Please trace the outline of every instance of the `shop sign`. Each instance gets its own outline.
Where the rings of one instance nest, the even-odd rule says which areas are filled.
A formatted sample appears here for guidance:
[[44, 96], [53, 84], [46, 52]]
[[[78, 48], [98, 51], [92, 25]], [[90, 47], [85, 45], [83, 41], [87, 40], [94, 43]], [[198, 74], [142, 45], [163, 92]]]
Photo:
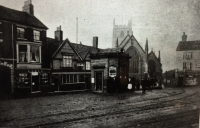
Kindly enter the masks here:
[[91, 83], [94, 83], [94, 78], [91, 78]]
[[116, 77], [117, 72], [117, 68], [114, 66], [110, 66], [109, 69], [109, 76], [112, 77]]
[[196, 68], [200, 68], [200, 63], [197, 63], [196, 66]]
[[77, 63], [76, 65], [79, 67], [83, 67], [85, 65], [82, 63]]
[[38, 74], [38, 72], [32, 72], [32, 74], [31, 72], [32, 76], [37, 76]]

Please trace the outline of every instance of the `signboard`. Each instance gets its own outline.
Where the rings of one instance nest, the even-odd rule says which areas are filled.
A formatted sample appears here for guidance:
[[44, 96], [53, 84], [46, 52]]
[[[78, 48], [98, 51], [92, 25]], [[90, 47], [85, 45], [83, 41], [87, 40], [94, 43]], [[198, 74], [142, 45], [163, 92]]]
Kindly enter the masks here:
[[114, 66], [110, 66], [109, 69], [109, 76], [112, 77], [116, 77], [117, 73], [117, 68]]
[[37, 76], [38, 74], [38, 72], [32, 72], [32, 74], [31, 72], [32, 76]]
[[197, 63], [196, 66], [196, 68], [200, 68], [200, 63]]
[[83, 67], [85, 65], [82, 63], [77, 63], [77, 65], [76, 63], [77, 67]]
[[94, 83], [94, 78], [91, 78], [91, 83]]

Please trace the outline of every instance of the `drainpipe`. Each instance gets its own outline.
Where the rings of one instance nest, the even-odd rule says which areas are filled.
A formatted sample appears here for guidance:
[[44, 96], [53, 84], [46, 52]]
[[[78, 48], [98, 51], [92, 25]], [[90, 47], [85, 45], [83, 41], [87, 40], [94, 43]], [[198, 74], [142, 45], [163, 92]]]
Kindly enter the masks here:
[[12, 45], [13, 59], [13, 63], [12, 61], [13, 65], [13, 66], [11, 70], [12, 70], [12, 76], [13, 74], [12, 82], [12, 86], [11, 91], [13, 94], [14, 90], [14, 58], [15, 60], [14, 53], [14, 39], [13, 34], [14, 36], [13, 31], [13, 22], [12, 24]]

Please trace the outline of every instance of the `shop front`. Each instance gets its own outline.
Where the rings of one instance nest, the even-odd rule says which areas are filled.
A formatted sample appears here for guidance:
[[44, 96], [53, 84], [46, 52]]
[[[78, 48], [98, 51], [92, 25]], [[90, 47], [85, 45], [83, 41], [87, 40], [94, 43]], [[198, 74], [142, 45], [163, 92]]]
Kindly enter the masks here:
[[47, 92], [49, 91], [50, 79], [50, 73], [51, 75], [50, 69], [27, 69], [29, 70], [21, 69], [16, 69], [15, 72], [15, 93], [29, 94], [30, 93]]
[[91, 85], [90, 76], [91, 78], [90, 72], [53, 72], [51, 78], [51, 83], [50, 90], [53, 91], [66, 91], [89, 90], [91, 89]]

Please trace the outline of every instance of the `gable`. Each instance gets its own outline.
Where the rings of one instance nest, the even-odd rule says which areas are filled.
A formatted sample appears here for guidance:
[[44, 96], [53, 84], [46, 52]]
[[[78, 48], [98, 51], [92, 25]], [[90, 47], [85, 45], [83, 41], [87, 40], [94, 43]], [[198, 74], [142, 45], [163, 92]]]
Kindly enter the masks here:
[[155, 65], [162, 65], [159, 60], [154, 53], [154, 52], [151, 51], [148, 55], [148, 59], [147, 57], [148, 61], [148, 62], [152, 60], [153, 61], [157, 64]]

